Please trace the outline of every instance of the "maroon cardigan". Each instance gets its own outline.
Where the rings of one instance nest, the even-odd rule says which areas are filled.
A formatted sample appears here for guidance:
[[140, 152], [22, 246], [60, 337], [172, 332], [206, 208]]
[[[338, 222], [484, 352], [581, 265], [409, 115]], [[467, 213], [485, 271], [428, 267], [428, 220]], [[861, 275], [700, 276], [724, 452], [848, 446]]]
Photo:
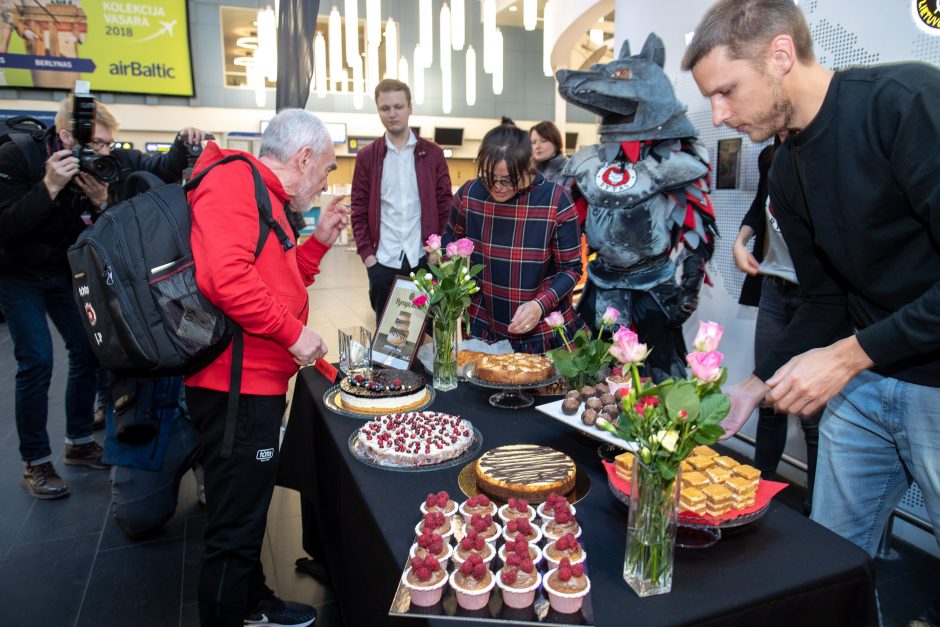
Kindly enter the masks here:
[[[358, 253], [363, 260], [376, 253], [379, 244], [381, 215], [381, 185], [384, 159], [388, 150], [384, 134], [357, 153], [351, 191], [351, 222]], [[442, 149], [434, 143], [419, 137], [414, 150], [418, 192], [421, 205], [421, 238], [422, 244], [432, 234], [442, 234], [449, 218], [452, 201], [451, 180]]]

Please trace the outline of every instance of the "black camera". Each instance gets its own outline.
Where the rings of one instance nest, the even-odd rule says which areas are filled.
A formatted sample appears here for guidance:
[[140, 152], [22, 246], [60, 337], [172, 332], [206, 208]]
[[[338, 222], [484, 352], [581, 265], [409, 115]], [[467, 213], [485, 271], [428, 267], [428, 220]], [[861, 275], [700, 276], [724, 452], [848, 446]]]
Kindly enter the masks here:
[[120, 166], [117, 160], [110, 156], [99, 156], [88, 144], [94, 140], [96, 104], [94, 99], [91, 95], [75, 93], [73, 97], [72, 133], [76, 144], [72, 149], [72, 153], [79, 161], [81, 171], [91, 174], [103, 182], [110, 183], [117, 181], [120, 171]]
[[[183, 170], [182, 177], [182, 182], [185, 184], [191, 178], [193, 169], [198, 159], [201, 155], [203, 151], [203, 147], [201, 143], [190, 143], [183, 140], [182, 144], [186, 153], [187, 159], [187, 167]], [[215, 140], [214, 134], [206, 134], [204, 137], [205, 140]]]

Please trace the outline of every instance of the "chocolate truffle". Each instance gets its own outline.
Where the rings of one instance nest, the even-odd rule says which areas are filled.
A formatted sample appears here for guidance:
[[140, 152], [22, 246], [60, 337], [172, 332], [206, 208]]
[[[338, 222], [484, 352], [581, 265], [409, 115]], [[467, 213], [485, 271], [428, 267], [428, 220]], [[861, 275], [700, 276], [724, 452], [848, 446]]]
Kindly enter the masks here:
[[562, 404], [562, 409], [563, 413], [567, 415], [571, 415], [575, 414], [578, 410], [581, 404], [579, 399], [569, 397], [564, 400]]
[[598, 416], [596, 411], [589, 409], [583, 412], [581, 416], [582, 422], [587, 425], [594, 425]]
[[601, 400], [595, 397], [591, 397], [586, 400], [585, 403], [587, 409], [591, 409], [597, 412], [601, 410], [604, 404], [601, 401]]
[[601, 402], [605, 405], [615, 404], [616, 400], [613, 394], [607, 393], [600, 396]]

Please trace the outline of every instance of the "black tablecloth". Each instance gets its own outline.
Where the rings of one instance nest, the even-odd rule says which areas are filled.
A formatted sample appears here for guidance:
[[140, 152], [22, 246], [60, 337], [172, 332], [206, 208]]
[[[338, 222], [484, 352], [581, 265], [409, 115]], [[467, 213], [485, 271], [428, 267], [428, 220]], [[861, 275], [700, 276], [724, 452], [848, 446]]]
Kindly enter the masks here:
[[[702, 550], [677, 549], [672, 593], [640, 599], [621, 578], [628, 510], [612, 496], [596, 451], [598, 442], [531, 409], [518, 411], [495, 409], [488, 405], [489, 392], [462, 382], [457, 390], [438, 394], [432, 408], [467, 418], [483, 433], [483, 451], [504, 444], [538, 443], [566, 452], [591, 479], [590, 493], [577, 504], [577, 517], [584, 529], [581, 539], [587, 552], [596, 625], [701, 625], [723, 626], [814, 625], [857, 627], [876, 623], [873, 565], [864, 551], [785, 506], [772, 503], [766, 517], [745, 527], [726, 531], [717, 546]], [[300, 491], [304, 505], [304, 547], [319, 553], [328, 566], [347, 627], [419, 624], [424, 622], [386, 616], [421, 515], [418, 508], [427, 493], [446, 489], [456, 501], [463, 498], [457, 483], [460, 467], [428, 472], [395, 472], [368, 467], [351, 456], [347, 447], [349, 437], [364, 421], [335, 414], [324, 407], [322, 397], [330, 384], [311, 368], [299, 374], [280, 460], [279, 484]]]

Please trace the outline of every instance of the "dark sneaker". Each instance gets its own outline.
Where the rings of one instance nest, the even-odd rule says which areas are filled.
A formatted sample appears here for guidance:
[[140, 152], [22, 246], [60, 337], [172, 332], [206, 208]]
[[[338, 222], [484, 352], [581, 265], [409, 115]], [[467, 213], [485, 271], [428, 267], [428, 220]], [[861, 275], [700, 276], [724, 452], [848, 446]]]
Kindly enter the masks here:
[[96, 442], [93, 441], [88, 443], [75, 445], [66, 443], [64, 455], [64, 463], [71, 465], [82, 465], [97, 469], [107, 469], [111, 466], [102, 462], [103, 448]]
[[258, 605], [244, 620], [244, 625], [266, 625], [272, 627], [304, 627], [315, 623], [317, 615], [316, 611], [313, 607], [303, 604], [284, 601], [276, 597], [272, 596], [261, 601]]
[[27, 463], [21, 481], [23, 487], [29, 491], [32, 496], [38, 499], [55, 499], [69, 495], [69, 488], [67, 484], [57, 473], [51, 461], [33, 466]]
[[95, 410], [94, 415], [92, 426], [93, 430], [99, 430], [105, 428], [106, 414], [106, 408], [100, 407]]

